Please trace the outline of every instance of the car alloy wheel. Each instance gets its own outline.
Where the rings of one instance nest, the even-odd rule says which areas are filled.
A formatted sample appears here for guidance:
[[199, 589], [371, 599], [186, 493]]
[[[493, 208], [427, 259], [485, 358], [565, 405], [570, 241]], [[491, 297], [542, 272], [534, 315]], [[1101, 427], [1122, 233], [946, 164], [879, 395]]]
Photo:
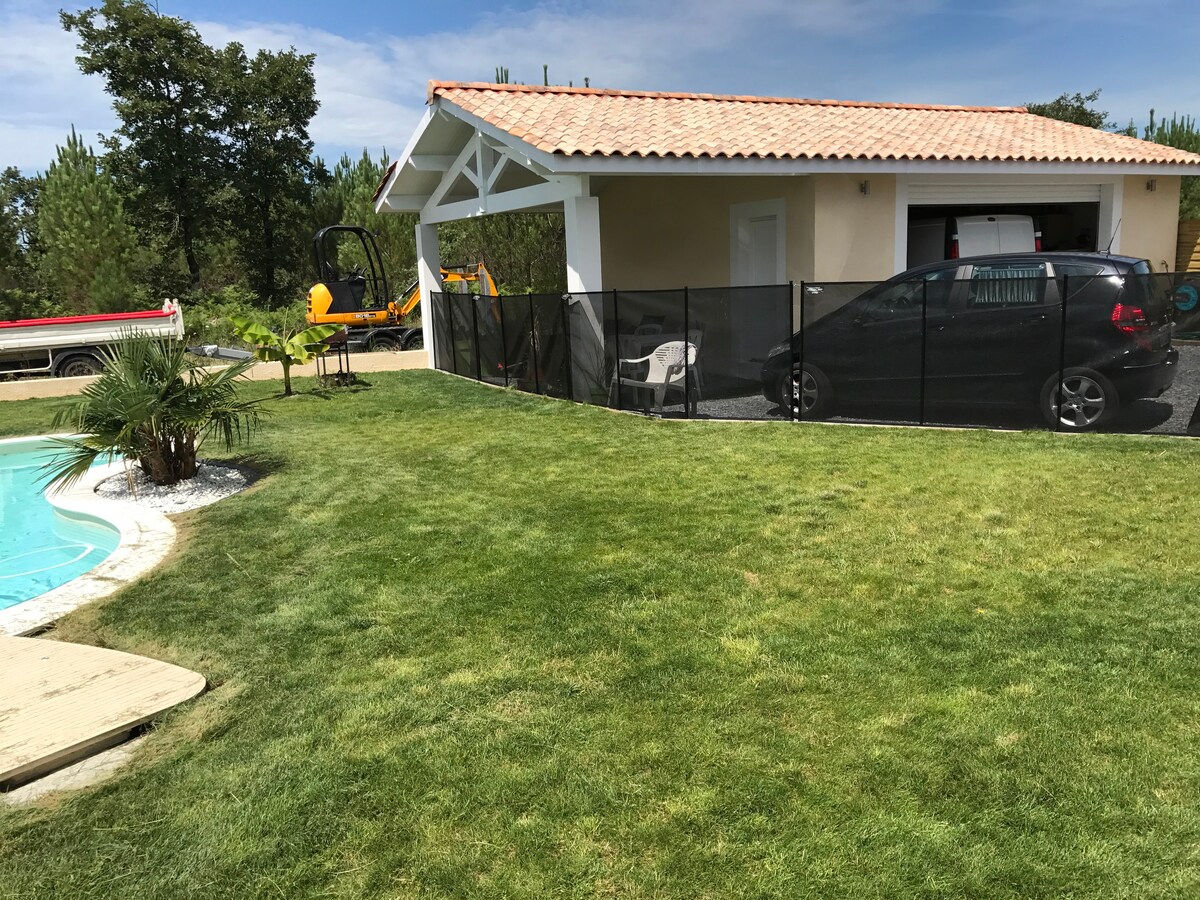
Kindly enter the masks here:
[[815, 378], [810, 371], [801, 371], [799, 378], [793, 377], [793, 409], [799, 409], [801, 415], [810, 414], [812, 410], [819, 403], [819, 389]]
[[781, 377], [779, 394], [782, 406], [799, 419], [822, 419], [828, 417], [832, 402], [832, 388], [828, 379], [820, 370], [808, 363], [801, 367], [796, 367]]
[[1061, 403], [1057, 391], [1052, 393], [1051, 399], [1053, 416], [1062, 426], [1075, 430], [1083, 430], [1093, 427], [1103, 419], [1108, 405], [1108, 394], [1100, 383], [1087, 375], [1076, 374], [1064, 377], [1061, 383]]

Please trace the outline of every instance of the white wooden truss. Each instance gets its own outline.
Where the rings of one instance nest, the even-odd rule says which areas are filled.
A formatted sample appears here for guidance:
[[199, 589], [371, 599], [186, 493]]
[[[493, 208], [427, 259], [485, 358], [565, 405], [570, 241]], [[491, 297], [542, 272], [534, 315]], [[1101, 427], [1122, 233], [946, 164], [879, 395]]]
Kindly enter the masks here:
[[441, 171], [441, 179], [428, 197], [385, 196], [380, 205], [395, 210], [420, 209], [420, 222], [430, 225], [491, 214], [552, 207], [569, 199], [588, 195], [588, 177], [579, 175], [556, 175], [526, 155], [477, 129], [457, 155], [409, 155], [400, 162], [417, 171]]

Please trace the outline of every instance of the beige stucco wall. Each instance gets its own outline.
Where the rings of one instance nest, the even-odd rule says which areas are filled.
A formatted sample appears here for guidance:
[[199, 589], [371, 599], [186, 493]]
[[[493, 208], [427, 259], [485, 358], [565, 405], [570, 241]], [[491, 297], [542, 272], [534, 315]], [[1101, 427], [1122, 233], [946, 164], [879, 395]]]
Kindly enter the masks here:
[[[609, 179], [597, 186], [600, 210], [602, 277], [604, 289], [649, 289], [730, 285], [730, 205], [782, 198], [786, 211], [786, 279], [796, 281], [849, 281], [887, 279], [895, 273], [896, 181], [893, 175], [823, 174], [786, 177], [633, 176]], [[1147, 174], [1124, 177], [1120, 252], [1149, 259], [1156, 270], [1171, 269], [1175, 257], [1180, 176], [1156, 175], [1156, 191], [1146, 191]], [[870, 192], [864, 195], [860, 184], [870, 182]]]
[[[1120, 251], [1122, 255], [1148, 258], [1156, 271], [1171, 271], [1174, 266], [1178, 228], [1178, 214], [1181, 180], [1180, 176], [1164, 176], [1139, 175], [1124, 177]], [[1146, 190], [1146, 184], [1151, 177], [1157, 183], [1154, 192]]]
[[808, 176], [782, 177], [639, 176], [610, 179], [598, 188], [603, 288], [628, 290], [726, 286], [730, 284], [730, 205], [776, 199], [785, 200], [786, 275], [789, 280], [811, 279], [813, 237], [811, 180]]
[[[792, 177], [755, 177], [653, 176], [614, 178], [599, 187], [603, 288], [638, 289], [720, 286], [731, 284], [730, 237], [730, 208], [733, 204], [783, 199], [786, 211], [786, 279], [796, 281], [881, 279], [894, 275], [896, 178], [890, 175], [869, 176], [824, 174]], [[865, 177], [870, 181], [870, 194], [863, 195], [860, 186]]]
[[[808, 278], [819, 281], [852, 281], [886, 279], [895, 274], [895, 221], [896, 181], [893, 175], [822, 174], [812, 177], [814, 188], [814, 271]], [[864, 195], [860, 187], [864, 181], [869, 183], [869, 193]]]

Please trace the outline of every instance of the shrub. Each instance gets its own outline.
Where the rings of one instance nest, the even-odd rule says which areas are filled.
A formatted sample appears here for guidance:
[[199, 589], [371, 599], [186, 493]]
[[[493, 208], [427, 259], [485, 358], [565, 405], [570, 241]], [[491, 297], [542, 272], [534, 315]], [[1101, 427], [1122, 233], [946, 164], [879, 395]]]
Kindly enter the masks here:
[[239, 399], [236, 381], [253, 363], [252, 359], [224, 368], [205, 368], [187, 352], [183, 343], [133, 335], [117, 343], [105, 356], [105, 369], [96, 381], [84, 388], [79, 398], [55, 417], [54, 427], [68, 425], [82, 436], [56, 441], [66, 452], [47, 466], [51, 485], [65, 487], [80, 478], [97, 459], [109, 454], [122, 457], [128, 465], [136, 462], [155, 484], [173, 484], [193, 477], [197, 470], [196, 453], [205, 439], [215, 435], [226, 449], [249, 434], [258, 422], [257, 402]]
[[293, 364], [306, 364], [329, 348], [322, 342], [328, 337], [342, 330], [342, 326], [330, 325], [317, 325], [298, 332], [286, 329], [279, 335], [263, 324], [246, 318], [234, 317], [231, 324], [236, 335], [254, 347], [255, 357], [260, 360], [280, 362], [283, 368], [284, 396], [292, 396], [290, 369]]
[[287, 331], [302, 328], [305, 323], [306, 304], [303, 298], [270, 311], [264, 311], [258, 305], [258, 297], [247, 289], [236, 286], [228, 286], [219, 290], [203, 294], [194, 294], [182, 300], [187, 344], [215, 344], [228, 347], [252, 349], [252, 345], [240, 340], [230, 321], [235, 317], [262, 321], [270, 330]]

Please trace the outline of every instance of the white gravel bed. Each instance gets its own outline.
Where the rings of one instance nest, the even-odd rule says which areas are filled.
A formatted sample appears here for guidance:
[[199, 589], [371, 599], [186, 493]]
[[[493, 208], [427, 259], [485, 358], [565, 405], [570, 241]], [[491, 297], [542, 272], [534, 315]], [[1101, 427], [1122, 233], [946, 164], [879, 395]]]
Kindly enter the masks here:
[[168, 486], [155, 485], [136, 465], [132, 467], [134, 490], [131, 494], [128, 480], [124, 473], [107, 478], [97, 486], [96, 493], [103, 498], [133, 502], [169, 514], [200, 508], [243, 490], [248, 485], [248, 479], [242, 471], [230, 465], [200, 460], [195, 478]]

